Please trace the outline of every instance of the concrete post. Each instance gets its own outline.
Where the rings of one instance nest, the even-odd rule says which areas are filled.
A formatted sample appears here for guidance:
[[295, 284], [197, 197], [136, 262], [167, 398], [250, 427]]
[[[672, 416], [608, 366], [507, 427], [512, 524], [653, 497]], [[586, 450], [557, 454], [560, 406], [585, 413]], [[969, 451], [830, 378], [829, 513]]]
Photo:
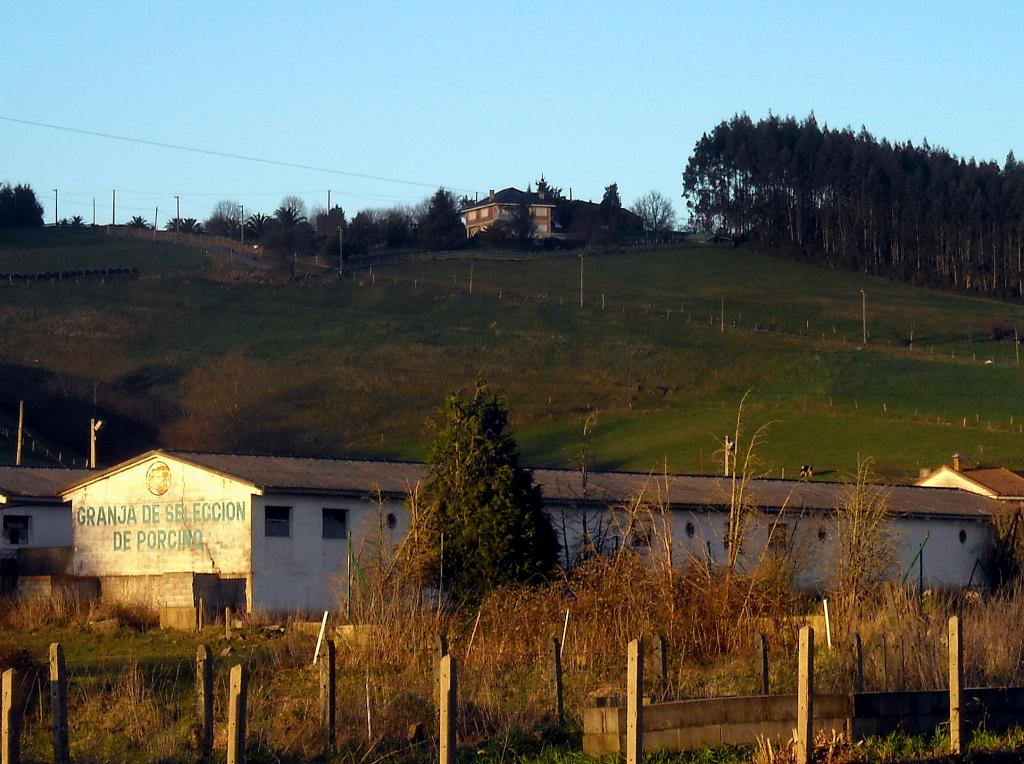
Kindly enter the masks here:
[[457, 691], [457, 665], [452, 655], [446, 655], [439, 660], [439, 698], [440, 720], [440, 749], [439, 764], [455, 764], [456, 756]]
[[813, 680], [814, 668], [814, 631], [810, 626], [804, 626], [799, 631], [798, 683], [798, 701], [795, 760], [797, 764], [813, 764], [813, 700], [814, 684]]
[[626, 764], [642, 764], [643, 756], [643, 695], [644, 691], [643, 656], [644, 651], [642, 638], [629, 642], [627, 654], [627, 701], [626, 724]]
[[197, 649], [196, 668], [196, 690], [197, 710], [199, 729], [199, 744], [201, 761], [208, 761], [212, 753], [213, 741], [214, 707], [213, 703], [214, 673], [213, 659], [210, 647], [201, 644]]
[[334, 752], [336, 745], [336, 648], [333, 640], [328, 639], [325, 644], [325, 648], [321, 653], [319, 661], [320, 697], [321, 721], [325, 731], [328, 750]]
[[205, 625], [205, 609], [203, 597], [199, 597], [197, 607], [197, 631], [201, 633]]
[[231, 669], [230, 676], [229, 699], [229, 711], [227, 741], [227, 764], [245, 764], [247, 697], [248, 673], [244, 664], [238, 664]]
[[17, 672], [13, 669], [9, 669], [3, 672], [0, 688], [0, 764], [20, 764], [20, 754], [21, 708], [17, 696], [17, 685], [18, 679]]
[[860, 693], [864, 692], [864, 671], [862, 645], [862, 641], [859, 632], [853, 632], [852, 637], [853, 667], [853, 692]]
[[563, 684], [561, 656], [561, 645], [558, 637], [554, 637], [549, 641], [548, 648], [549, 676], [553, 693], [555, 717], [559, 726], [564, 725], [564, 707]]
[[965, 747], [962, 742], [963, 738], [962, 702], [963, 698], [963, 653], [962, 634], [958, 617], [953, 615], [948, 621], [949, 673], [949, 713], [950, 735], [950, 754], [956, 756], [962, 754]]
[[769, 669], [768, 646], [767, 639], [764, 634], [758, 634], [757, 641], [757, 669], [760, 675], [760, 694], [766, 695], [770, 694], [770, 678]]
[[55, 764], [69, 764], [69, 746], [67, 708], [67, 685], [65, 659], [63, 649], [59, 643], [51, 643], [49, 653], [50, 685], [51, 715], [51, 730]]
[[652, 644], [652, 660], [653, 676], [650, 683], [651, 689], [656, 691], [660, 694], [666, 693], [668, 686], [668, 653], [666, 641], [663, 635], [658, 634], [654, 636]]

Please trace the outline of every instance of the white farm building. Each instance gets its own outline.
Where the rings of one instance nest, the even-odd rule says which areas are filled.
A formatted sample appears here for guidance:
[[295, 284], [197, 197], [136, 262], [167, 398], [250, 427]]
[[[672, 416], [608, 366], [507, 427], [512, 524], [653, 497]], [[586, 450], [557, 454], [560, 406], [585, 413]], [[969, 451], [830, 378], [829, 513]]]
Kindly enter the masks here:
[[[378, 547], [386, 554], [400, 543], [409, 528], [406, 498], [424, 476], [424, 466], [412, 463], [178, 452], [155, 450], [103, 471], [87, 473], [60, 493], [69, 502], [74, 575], [98, 581], [103, 598], [139, 600], [163, 607], [195, 607], [201, 598], [207, 609], [230, 606], [251, 611], [320, 611], [342, 603], [350, 548], [356, 560]], [[677, 565], [693, 559], [725, 560], [730, 480], [713, 477], [604, 472], [537, 469], [532, 471], [560, 542], [562, 564], [569, 568], [589, 554], [608, 553], [626, 543], [646, 554], [669, 554]], [[872, 489], [885, 494], [897, 559], [892, 572], [926, 588], [979, 585], [997, 540], [991, 517], [1004, 509], [992, 499], [962, 490], [898, 486]], [[803, 555], [804, 562], [797, 583], [812, 590], [826, 583], [834, 565], [837, 509], [851, 488], [838, 483], [762, 479], [749, 482], [746, 501], [754, 509], [740, 565], [750, 569], [767, 555]]]

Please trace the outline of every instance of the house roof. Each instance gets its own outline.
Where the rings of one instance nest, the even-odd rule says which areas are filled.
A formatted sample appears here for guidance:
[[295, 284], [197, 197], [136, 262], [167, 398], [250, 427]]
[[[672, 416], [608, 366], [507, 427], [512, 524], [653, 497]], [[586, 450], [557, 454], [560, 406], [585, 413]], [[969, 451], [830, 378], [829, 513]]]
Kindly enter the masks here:
[[1024, 497], [1024, 478], [1018, 473], [1002, 467], [995, 468], [979, 468], [962, 470], [961, 474], [984, 487], [989, 489], [1001, 497]]
[[19, 500], [61, 502], [60, 494], [65, 486], [90, 474], [89, 470], [81, 470], [58, 468], [44, 468], [0, 466], [0, 503], [11, 503]]
[[513, 187], [509, 187], [494, 193], [493, 198], [488, 197], [467, 207], [463, 211], [484, 207], [494, 204], [500, 204], [511, 205], [527, 203], [533, 206], [539, 206], [556, 207], [554, 201], [549, 197], [542, 199], [538, 193], [522, 191]]
[[[720, 507], [728, 505], [731, 489], [730, 480], [720, 477], [612, 472], [589, 472], [586, 499], [606, 503], [622, 502], [643, 492], [645, 501], [667, 496], [668, 503], [675, 506]], [[872, 487], [887, 494], [889, 512], [900, 515], [943, 516], [985, 518], [1002, 510], [993, 500], [967, 491], [898, 485]], [[831, 511], [848, 498], [851, 487], [845, 483], [772, 479], [751, 480], [747, 490], [750, 500], [760, 508], [768, 510], [788, 510]], [[532, 473], [548, 500], [578, 501], [583, 498], [582, 474], [578, 471], [538, 469]]]
[[[85, 473], [88, 477], [64, 489], [65, 494], [155, 456], [177, 459], [250, 485], [262, 492], [294, 493], [371, 494], [378, 492], [390, 497], [406, 496], [426, 475], [423, 463], [206, 453], [155, 450], [103, 472]], [[624, 502], [642, 493], [645, 501], [667, 496], [670, 505], [700, 508], [718, 508], [729, 505], [730, 481], [719, 477], [618, 472], [588, 472], [586, 492], [579, 470], [533, 469], [532, 473], [547, 502], [576, 504], [584, 502], [603, 504]], [[887, 493], [890, 511], [900, 515], [945, 516], [985, 518], [1001, 510], [992, 499], [961, 490], [908, 486], [876, 487]], [[841, 483], [762, 479], [751, 480], [747, 493], [756, 506], [768, 510], [831, 511], [848, 496], [851, 486]]]

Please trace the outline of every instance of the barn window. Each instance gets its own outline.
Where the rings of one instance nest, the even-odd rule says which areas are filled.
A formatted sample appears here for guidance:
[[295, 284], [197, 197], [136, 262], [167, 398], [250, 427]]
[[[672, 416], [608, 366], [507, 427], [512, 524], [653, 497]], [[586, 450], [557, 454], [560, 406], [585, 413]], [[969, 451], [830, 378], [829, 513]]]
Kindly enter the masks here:
[[776, 523], [771, 530], [770, 535], [770, 547], [772, 552], [776, 554], [783, 554], [787, 551], [788, 541], [788, 528], [786, 524], [782, 523]]
[[693, 522], [687, 522], [685, 526], [685, 532], [688, 538], [693, 538], [695, 534], [695, 526]]
[[389, 513], [386, 518], [386, 524], [388, 529], [392, 530], [396, 528], [397, 524], [397, 519], [395, 513]]
[[827, 532], [825, 528], [819, 528], [817, 532], [817, 537], [819, 541], [824, 542], [827, 537]]
[[631, 545], [635, 548], [650, 548], [652, 544], [652, 533], [650, 528], [641, 527], [633, 529], [630, 536]]
[[290, 537], [291, 506], [265, 506], [265, 537]]
[[348, 512], [344, 509], [324, 507], [322, 510], [322, 539], [346, 539], [348, 532]]
[[31, 517], [26, 515], [4, 515], [3, 518], [2, 530], [3, 536], [11, 545], [28, 545], [29, 539], [31, 524]]
[[959, 542], [962, 544], [966, 542], [967, 536], [966, 531], [962, 529], [961, 529], [958, 534]]

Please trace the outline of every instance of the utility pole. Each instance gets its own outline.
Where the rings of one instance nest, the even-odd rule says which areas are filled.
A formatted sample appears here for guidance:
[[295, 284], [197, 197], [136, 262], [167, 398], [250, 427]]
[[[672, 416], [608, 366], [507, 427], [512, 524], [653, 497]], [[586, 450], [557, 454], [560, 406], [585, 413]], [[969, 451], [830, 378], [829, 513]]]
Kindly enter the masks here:
[[22, 466], [22, 461], [23, 427], [24, 421], [24, 402], [22, 399], [19, 404], [18, 427], [16, 449], [16, 466]]
[[112, 190], [112, 220], [111, 224], [112, 226], [116, 225], [116, 190]]
[[327, 194], [327, 212], [329, 215], [331, 208], [331, 191], [332, 190], [328, 189]]
[[340, 279], [344, 274], [343, 265], [344, 267], [343, 248], [343, 228], [338, 225], [339, 253], [338, 275]]
[[584, 306], [583, 287], [583, 279], [584, 259], [582, 253], [580, 256], [580, 276], [579, 299], [579, 304], [581, 308]]
[[864, 290], [859, 290], [862, 297], [862, 343], [865, 347], [868, 343], [866, 319], [866, 294]]
[[54, 209], [54, 226], [56, 227], [58, 223], [58, 189], [53, 189], [55, 198]]
[[180, 196], [175, 195], [176, 203], [176, 211], [175, 226], [176, 240], [180, 240]]
[[155, 208], [153, 226], [153, 240], [155, 243], [157, 237], [158, 215], [159, 209], [157, 205]]
[[92, 225], [96, 227], [96, 201], [95, 196], [92, 200]]
[[245, 237], [244, 239], [245, 228], [244, 203], [240, 207], [240, 221], [241, 243], [243, 248], [245, 244]]
[[105, 422], [91, 417], [90, 422], [90, 468], [95, 469], [97, 464], [96, 451], [96, 435], [103, 426]]

